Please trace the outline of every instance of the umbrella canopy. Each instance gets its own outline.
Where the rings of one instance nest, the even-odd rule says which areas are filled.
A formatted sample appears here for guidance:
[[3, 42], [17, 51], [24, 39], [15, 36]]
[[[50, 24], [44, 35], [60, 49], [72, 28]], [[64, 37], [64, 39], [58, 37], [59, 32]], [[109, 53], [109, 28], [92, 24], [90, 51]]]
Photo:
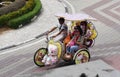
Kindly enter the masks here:
[[69, 16], [71, 14], [65, 13], [56, 13], [55, 16], [59, 18], [61, 17], [65, 18]]
[[89, 20], [93, 20], [93, 21], [97, 20], [97, 19], [90, 16], [91, 15], [85, 14], [80, 13], [78, 14], [70, 14], [65, 17], [66, 20], [75, 21], [80, 21]]

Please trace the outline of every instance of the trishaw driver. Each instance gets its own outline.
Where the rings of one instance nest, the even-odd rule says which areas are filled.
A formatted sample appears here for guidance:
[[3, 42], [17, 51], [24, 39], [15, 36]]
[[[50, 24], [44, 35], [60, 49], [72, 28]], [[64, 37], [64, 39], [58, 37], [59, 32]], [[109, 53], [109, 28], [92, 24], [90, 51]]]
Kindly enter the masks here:
[[56, 27], [53, 27], [49, 32], [48, 30], [48, 34], [58, 28], [59, 30], [59, 32], [53, 36], [51, 37], [58, 40], [56, 41], [60, 41], [63, 42], [63, 41], [67, 35], [68, 29], [68, 27], [65, 23], [65, 19], [61, 17], [61, 18], [58, 19], [59, 23]]

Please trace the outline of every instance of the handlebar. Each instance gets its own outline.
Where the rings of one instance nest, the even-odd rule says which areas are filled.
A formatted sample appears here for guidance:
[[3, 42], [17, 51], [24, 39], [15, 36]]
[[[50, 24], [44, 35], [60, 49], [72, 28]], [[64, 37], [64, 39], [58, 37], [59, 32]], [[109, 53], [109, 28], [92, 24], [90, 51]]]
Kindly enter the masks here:
[[49, 36], [49, 31], [48, 31], [44, 33], [44, 36], [46, 36], [46, 40], [48, 40], [45, 42], [50, 42], [48, 41], [54, 39], [53, 38], [53, 36]]

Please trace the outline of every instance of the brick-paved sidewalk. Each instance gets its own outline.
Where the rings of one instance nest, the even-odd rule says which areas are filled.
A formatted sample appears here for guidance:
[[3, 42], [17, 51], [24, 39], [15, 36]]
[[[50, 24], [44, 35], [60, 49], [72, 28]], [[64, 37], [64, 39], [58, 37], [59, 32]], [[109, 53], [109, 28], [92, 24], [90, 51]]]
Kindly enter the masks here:
[[103, 58], [101, 59], [103, 60], [110, 65], [116, 69], [120, 71], [120, 54], [113, 54], [115, 55], [111, 55]]

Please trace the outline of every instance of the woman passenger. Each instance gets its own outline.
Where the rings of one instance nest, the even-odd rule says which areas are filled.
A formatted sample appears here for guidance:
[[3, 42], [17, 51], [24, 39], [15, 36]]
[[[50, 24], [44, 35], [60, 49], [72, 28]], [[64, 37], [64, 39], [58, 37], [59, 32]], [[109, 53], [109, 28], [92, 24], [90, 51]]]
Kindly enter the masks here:
[[79, 49], [82, 47], [82, 36], [81, 38], [82, 34], [82, 30], [80, 26], [79, 26], [77, 22], [76, 25], [74, 28], [74, 30], [72, 34], [72, 38], [70, 42], [66, 45], [66, 49], [67, 53], [74, 53]]

